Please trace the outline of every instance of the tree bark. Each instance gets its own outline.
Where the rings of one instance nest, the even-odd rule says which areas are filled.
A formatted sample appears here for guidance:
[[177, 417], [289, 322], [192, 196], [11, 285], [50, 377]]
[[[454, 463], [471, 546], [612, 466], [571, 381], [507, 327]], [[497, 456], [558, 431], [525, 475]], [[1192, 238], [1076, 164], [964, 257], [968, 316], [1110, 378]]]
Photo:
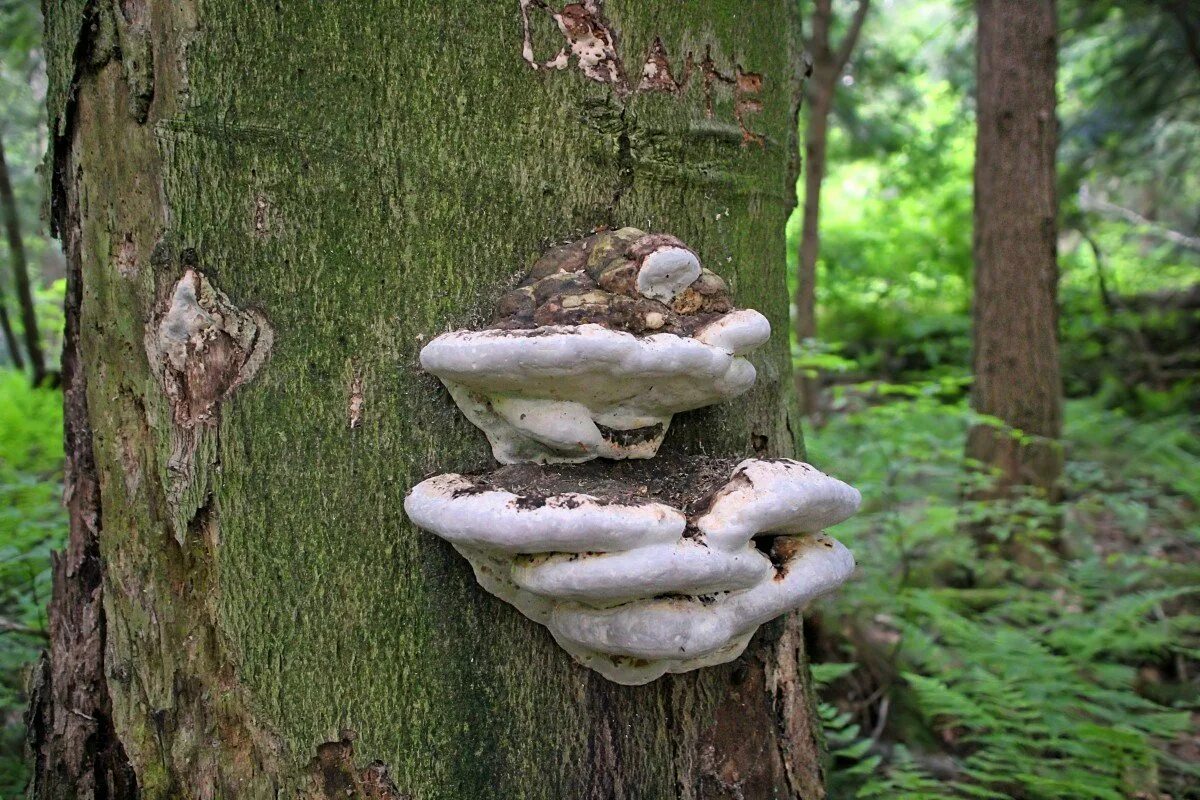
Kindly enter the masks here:
[[[797, 287], [794, 298], [796, 339], [801, 342], [817, 336], [816, 307], [816, 268], [820, 245], [820, 214], [821, 192], [826, 171], [829, 117], [832, 111], [835, 92], [859, 38], [869, 7], [869, 0], [859, 0], [848, 29], [835, 51], [831, 38], [833, 19], [832, 0], [815, 0], [811, 26], [812, 32], [806, 41], [812, 61], [812, 74], [807, 83], [807, 121], [804, 145], [805, 155], [805, 187], [801, 239], [798, 257]], [[796, 382], [801, 408], [805, 414], [815, 414], [818, 406], [819, 382], [813, 377], [798, 373]]]
[[[589, 24], [608, 27], [623, 61], [605, 82], [576, 67], [533, 69], [525, 58], [519, 2], [282, 3], [50, 0], [46, 3], [53, 219], [70, 264], [65, 355], [71, 543], [56, 563], [50, 651], [40, 671], [30, 725], [36, 764], [33, 797], [252, 798], [821, 798], [818, 727], [797, 616], [767, 625], [738, 662], [637, 687], [619, 687], [572, 663], [543, 629], [482, 591], [449, 546], [411, 526], [401, 510], [405, 491], [429, 473], [491, 468], [487, 444], [416, 360], [423, 342], [450, 328], [478, 325], [497, 297], [548, 244], [624, 223], [678, 234], [733, 283], [739, 303], [765, 312], [777, 333], [755, 360], [760, 381], [738, 404], [677, 416], [667, 446], [686, 453], [787, 455], [803, 450], [790, 400], [784, 234], [795, 178], [796, 65], [794, 4], [697, 0], [580, 6]], [[191, 289], [216, 324], [206, 339], [166, 349], [178, 299]], [[564, 39], [542, 7], [531, 3], [533, 61], [550, 61]], [[677, 86], [640, 91], [642, 61], [661, 45], [669, 55]]]
[[0, 284], [0, 332], [2, 332], [10, 359], [14, 367], [19, 370], [23, 370], [25, 365], [9, 315], [7, 304], [7, 297], [2, 284]]
[[975, 174], [974, 408], [1029, 436], [1019, 437], [990, 425], [975, 426], [968, 437], [967, 456], [999, 474], [993, 485], [980, 493], [981, 497], [1008, 497], [1017, 486], [1033, 487], [1051, 499], [1055, 499], [1063, 459], [1058, 441], [1061, 428], [1061, 386], [1057, 334], [1057, 209], [1055, 159], [1057, 142], [1056, 98], [1057, 32], [1054, 0], [978, 0], [978, 121]]
[[[20, 220], [7, 163], [2, 139], [0, 139], [0, 211], [3, 215], [6, 239], [9, 249], [14, 288], [19, 304], [26, 350], [32, 371], [33, 386], [41, 386], [49, 378], [42, 349], [26, 254], [20, 227]], [[20, 355], [13, 345], [11, 329], [6, 309], [2, 313], [6, 338], [15, 363], [21, 364]]]

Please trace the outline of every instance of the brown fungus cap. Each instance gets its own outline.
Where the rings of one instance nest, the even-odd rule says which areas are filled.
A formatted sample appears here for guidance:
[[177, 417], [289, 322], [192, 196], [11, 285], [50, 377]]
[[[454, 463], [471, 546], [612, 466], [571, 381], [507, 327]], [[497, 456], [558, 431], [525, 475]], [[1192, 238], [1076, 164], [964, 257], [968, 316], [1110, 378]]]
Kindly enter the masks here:
[[685, 253], [698, 263], [693, 252], [677, 238], [664, 234], [649, 234], [634, 228], [600, 232], [580, 240], [555, 247], [539, 258], [520, 285], [500, 298], [490, 326], [509, 331], [547, 326], [599, 324], [610, 329], [640, 335], [663, 333], [690, 336], [734, 309], [728, 284], [717, 274], [702, 267], [693, 281], [669, 294], [646, 292], [643, 269], [666, 253]]

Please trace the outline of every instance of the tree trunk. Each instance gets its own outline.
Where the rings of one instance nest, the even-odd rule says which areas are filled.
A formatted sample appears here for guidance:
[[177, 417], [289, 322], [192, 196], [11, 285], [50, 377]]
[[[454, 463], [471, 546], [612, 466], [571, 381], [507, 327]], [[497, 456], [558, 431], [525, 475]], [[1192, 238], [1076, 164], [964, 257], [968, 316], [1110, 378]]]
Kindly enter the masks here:
[[[816, 307], [816, 269], [820, 245], [820, 215], [821, 193], [826, 170], [829, 120], [833, 107], [834, 95], [861, 32], [869, 6], [869, 0], [860, 0], [848, 28], [835, 52], [831, 37], [833, 18], [832, 0], [816, 0], [811, 23], [811, 36], [807, 38], [808, 50], [812, 60], [812, 73], [807, 85], [807, 106], [804, 148], [805, 154], [805, 187], [801, 239], [798, 256], [797, 284], [794, 298], [796, 339], [800, 342], [817, 337]], [[796, 382], [800, 405], [804, 414], [812, 415], [818, 410], [819, 382], [815, 377], [798, 373]]]
[[1062, 463], [1058, 439], [1061, 427], [1061, 382], [1057, 343], [1056, 108], [1057, 25], [1054, 0], [978, 0], [978, 122], [975, 171], [974, 408], [1031, 437], [1027, 439], [989, 425], [975, 426], [968, 437], [967, 455], [999, 475], [993, 486], [979, 494], [983, 497], [1007, 497], [1016, 486], [1030, 486], [1054, 500]]
[[0, 333], [2, 333], [11, 362], [19, 370], [23, 370], [25, 365], [9, 315], [7, 305], [7, 297], [2, 284], [0, 284]]
[[[804, 146], [805, 158], [805, 189], [795, 302], [796, 313], [795, 328], [796, 338], [800, 342], [816, 337], [816, 266], [819, 250], [820, 197], [825, 171], [828, 125], [832, 96], [814, 90], [809, 96], [808, 115]], [[817, 411], [819, 386], [816, 376], [797, 374], [797, 389], [803, 414], [812, 415]], [[817, 79], [817, 71], [814, 65], [813, 84]]]
[[[538, 2], [283, 3], [47, 0], [53, 219], [70, 263], [65, 354], [70, 545], [56, 563], [50, 653], [39, 671], [30, 723], [36, 766], [33, 797], [252, 798], [812, 798], [822, 796], [817, 727], [798, 618], [767, 625], [738, 662], [635, 687], [617, 686], [572, 663], [543, 629], [477, 587], [466, 562], [439, 540], [410, 526], [401, 509], [405, 491], [429, 473], [491, 468], [487, 444], [416, 361], [421, 344], [444, 330], [478, 324], [496, 298], [547, 244], [623, 223], [678, 235], [732, 281], [739, 303], [766, 312], [777, 334], [755, 359], [760, 381], [739, 403], [676, 417], [667, 446], [687, 453], [788, 455], [801, 447], [790, 397], [783, 230], [795, 184], [796, 53], [792, 2], [584, 3], [571, 35], [612, 33], [620, 59], [559, 69], [530, 66], [552, 60], [565, 38]], [[666, 53], [675, 87], [638, 81], [646, 54]], [[187, 326], [203, 316], [210, 326], [202, 341]]]
[[[27, 259], [20, 227], [19, 215], [7, 163], [2, 139], [0, 139], [0, 211], [3, 215], [6, 239], [9, 248], [14, 286], [20, 308], [26, 350], [32, 370], [32, 381], [34, 386], [39, 386], [46, 382], [48, 375], [42, 349]], [[3, 322], [6, 338], [12, 336], [7, 311], [3, 311]], [[9, 338], [8, 343], [15, 363], [21, 364], [20, 355]]]

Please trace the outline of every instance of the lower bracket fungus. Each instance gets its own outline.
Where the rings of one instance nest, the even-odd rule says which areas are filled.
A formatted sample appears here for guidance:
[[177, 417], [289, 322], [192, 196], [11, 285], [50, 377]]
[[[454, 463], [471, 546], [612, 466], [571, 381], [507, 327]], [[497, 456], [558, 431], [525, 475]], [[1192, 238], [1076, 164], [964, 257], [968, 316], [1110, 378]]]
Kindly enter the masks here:
[[539, 259], [521, 285], [502, 297], [489, 329], [451, 332], [435, 338], [421, 352], [421, 366], [441, 379], [467, 418], [485, 432], [500, 463], [575, 463], [597, 458], [649, 458], [655, 455], [674, 414], [731, 399], [747, 391], [755, 383], [755, 368], [744, 356], [769, 338], [771, 325], [757, 310], [735, 309], [725, 280], [703, 267], [694, 253], [674, 237], [623, 228], [554, 248]]
[[740, 654], [759, 625], [833, 590], [851, 575], [855, 562], [849, 550], [820, 531], [853, 515], [861, 502], [858, 491], [804, 463], [785, 459], [733, 461], [702, 458], [551, 467], [509, 466], [483, 476], [439, 475], [418, 484], [406, 498], [405, 509], [413, 523], [447, 540], [471, 562], [480, 585], [548, 628], [558, 643], [582, 664], [621, 684], [643, 684], [663, 675], [730, 661]]

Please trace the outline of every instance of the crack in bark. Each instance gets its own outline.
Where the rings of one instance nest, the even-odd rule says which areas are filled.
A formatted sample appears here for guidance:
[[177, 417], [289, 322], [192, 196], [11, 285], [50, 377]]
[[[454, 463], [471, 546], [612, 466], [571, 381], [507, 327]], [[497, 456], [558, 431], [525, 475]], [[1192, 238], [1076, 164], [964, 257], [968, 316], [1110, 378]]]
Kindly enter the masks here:
[[64, 443], [66, 455], [64, 497], [69, 516], [69, 534], [65, 552], [52, 555], [53, 593], [49, 609], [50, 646], [38, 664], [27, 718], [28, 742], [35, 763], [27, 796], [36, 800], [64, 797], [97, 798], [137, 798], [138, 779], [115, 729], [105, 670], [106, 621], [102, 595], [104, 567], [99, 542], [102, 526], [102, 512], [81, 354], [81, 232], [78, 198], [61, 179], [76, 169], [70, 146], [74, 136], [74, 97], [86, 67], [92, 15], [85, 15], [76, 49], [77, 71], [73, 81], [65, 135], [55, 137], [52, 153], [52, 225], [63, 243], [68, 265], [62, 369], [64, 396]]

